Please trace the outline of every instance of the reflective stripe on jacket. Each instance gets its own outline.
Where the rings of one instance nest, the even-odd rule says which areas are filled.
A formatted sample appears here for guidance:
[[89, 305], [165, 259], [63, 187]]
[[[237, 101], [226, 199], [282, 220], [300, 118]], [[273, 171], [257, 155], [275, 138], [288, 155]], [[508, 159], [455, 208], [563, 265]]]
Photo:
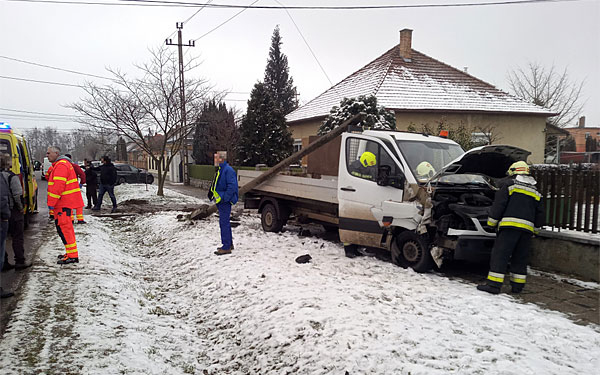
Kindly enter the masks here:
[[487, 224], [490, 226], [498, 226], [500, 231], [503, 228], [509, 227], [536, 233], [544, 223], [544, 214], [541, 195], [535, 188], [536, 181], [531, 176], [523, 175], [517, 175], [516, 177], [503, 184], [500, 189], [496, 194], [495, 199], [490, 212]]
[[235, 171], [227, 162], [224, 162], [219, 165], [219, 168], [216, 174], [212, 190], [215, 200], [220, 197], [222, 203], [228, 202], [234, 205], [238, 200], [238, 188], [237, 177]]
[[48, 177], [48, 198], [47, 203], [49, 207], [62, 208], [62, 207], [71, 208], [76, 208], [84, 206], [83, 200], [80, 191], [78, 179], [71, 162], [67, 159], [62, 157], [53, 163], [51, 171]]

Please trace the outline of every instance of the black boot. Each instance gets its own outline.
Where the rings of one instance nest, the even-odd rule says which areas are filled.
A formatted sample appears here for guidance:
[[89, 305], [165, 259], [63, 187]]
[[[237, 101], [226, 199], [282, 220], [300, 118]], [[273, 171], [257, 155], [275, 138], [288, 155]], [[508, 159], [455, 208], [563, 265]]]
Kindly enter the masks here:
[[524, 287], [524, 285], [523, 284], [511, 283], [511, 292], [514, 294], [518, 294], [522, 292]]
[[22, 270], [24, 269], [32, 266], [32, 264], [31, 262], [27, 262], [23, 261], [25, 262], [16, 262], [14, 266], [15, 269], [18, 270]]
[[0, 298], [5, 299], [3, 298], [8, 298], [14, 296], [14, 293], [9, 291], [4, 291], [3, 288], [0, 287]]
[[5, 260], [3, 264], [1, 272], [6, 272], [15, 268], [15, 265], [12, 264]]
[[358, 250], [358, 249], [357, 245], [346, 245], [344, 246], [345, 256], [349, 258], [354, 258], [362, 255]]
[[75, 263], [79, 263], [78, 258], [74, 258], [65, 256], [64, 258], [58, 260], [57, 263], [61, 265]]
[[488, 284], [484, 284], [482, 285], [478, 285], [477, 288], [478, 290], [487, 292], [493, 294], [499, 294], [501, 290], [501, 288], [500, 287], [496, 287]]

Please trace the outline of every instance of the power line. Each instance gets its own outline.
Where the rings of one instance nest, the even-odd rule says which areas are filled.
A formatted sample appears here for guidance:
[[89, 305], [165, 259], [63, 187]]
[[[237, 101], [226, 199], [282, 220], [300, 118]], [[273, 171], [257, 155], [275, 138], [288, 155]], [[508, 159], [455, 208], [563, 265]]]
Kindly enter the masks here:
[[[323, 67], [316, 56], [314, 52], [308, 43], [306, 39], [300, 29], [287, 9], [285, 9], [286, 12], [298, 32], [315, 60], [323, 73], [329, 82], [330, 85], [333, 86], [333, 83]], [[275, 0], [276, 2], [282, 6], [284, 6], [279, 0]]]
[[588, 0], [512, 0], [485, 2], [472, 2], [441, 4], [420, 4], [388, 5], [326, 6], [262, 6], [225, 4], [202, 3], [179, 1], [149, 0], [115, 0], [118, 2], [80, 1], [54, 0], [3, 0], [1, 1], [20, 2], [47, 3], [52, 4], [87, 5], [126, 6], [152, 6], [175, 7], [198, 7], [200, 6], [212, 8], [262, 9], [271, 10], [358, 10], [381, 9], [433, 8], [468, 7], [531, 4], [587, 1]]
[[207, 4], [205, 5], [204, 5], [193, 14], [191, 14], [193, 15], [189, 17], [182, 23], [186, 23], [188, 22], [201, 11], [209, 5], [214, 0], [209, 0]]
[[[63, 86], [83, 88], [83, 86], [79, 85], [72, 84], [60, 82], [46, 81], [36, 80], [16, 77], [4, 76], [0, 75], [0, 78], [20, 81], [38, 83], [57, 85]], [[242, 94], [247, 95], [250, 93], [248, 92], [243, 92], [231, 91], [229, 92], [225, 92], [225, 95], [234, 94]], [[223, 91], [212, 90], [209, 92], [218, 93], [222, 93]]]
[[210, 30], [204, 34], [193, 40], [196, 41], [206, 36], [214, 31], [218, 29], [235, 18], [258, 2], [260, 0], [254, 0], [249, 6], [245, 6], [244, 9], [243, 9], [228, 19], [214, 28]]
[[38, 63], [23, 60], [5, 56], [0, 55], [0, 58], [27, 64], [43, 67], [52, 69], [71, 73], [80, 75], [89, 76], [97, 78], [109, 80], [113, 80], [113, 79], [106, 77], [96, 75], [67, 69], [55, 67]]
[[40, 83], [56, 85], [81, 88], [83, 87], [79, 85], [57, 82], [45, 81], [28, 79], [22, 78], [13, 77], [3, 76], [0, 75], [0, 78], [14, 80], [30, 82]]
[[27, 111], [23, 110], [19, 110], [4, 108], [0, 108], [0, 110], [6, 111], [23, 113], [34, 114], [49, 115], [53, 116], [68, 117], [73, 117], [72, 115], [60, 114], [44, 112]]

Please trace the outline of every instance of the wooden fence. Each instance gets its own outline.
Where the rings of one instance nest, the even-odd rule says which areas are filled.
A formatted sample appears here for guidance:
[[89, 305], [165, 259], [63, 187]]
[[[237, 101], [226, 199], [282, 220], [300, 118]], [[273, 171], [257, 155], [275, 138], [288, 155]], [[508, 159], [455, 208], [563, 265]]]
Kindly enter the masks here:
[[546, 227], [559, 228], [585, 232], [598, 233], [598, 223], [600, 200], [600, 172], [596, 170], [564, 170], [550, 169], [538, 170], [532, 169], [531, 174], [538, 182], [537, 187], [544, 198], [544, 205], [546, 213]]

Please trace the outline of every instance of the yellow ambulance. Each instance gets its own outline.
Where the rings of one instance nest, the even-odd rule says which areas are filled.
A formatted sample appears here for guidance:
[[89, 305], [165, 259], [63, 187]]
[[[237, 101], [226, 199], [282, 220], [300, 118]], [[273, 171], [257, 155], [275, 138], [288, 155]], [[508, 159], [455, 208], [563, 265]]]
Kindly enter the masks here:
[[23, 193], [25, 212], [25, 224], [27, 225], [31, 214], [37, 213], [37, 204], [38, 186], [35, 177], [31, 155], [24, 136], [15, 131], [8, 123], [0, 122], [0, 153], [6, 153], [12, 156], [12, 172], [18, 176], [23, 187]]

